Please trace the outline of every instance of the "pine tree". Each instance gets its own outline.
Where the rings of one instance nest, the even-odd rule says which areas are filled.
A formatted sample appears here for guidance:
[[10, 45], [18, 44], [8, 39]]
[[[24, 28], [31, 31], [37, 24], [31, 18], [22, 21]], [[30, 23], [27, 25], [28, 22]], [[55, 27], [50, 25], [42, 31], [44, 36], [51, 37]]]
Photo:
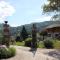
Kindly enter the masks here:
[[24, 26], [23, 27], [21, 32], [21, 36], [23, 39], [24, 41], [27, 37], [28, 39], [28, 34]]

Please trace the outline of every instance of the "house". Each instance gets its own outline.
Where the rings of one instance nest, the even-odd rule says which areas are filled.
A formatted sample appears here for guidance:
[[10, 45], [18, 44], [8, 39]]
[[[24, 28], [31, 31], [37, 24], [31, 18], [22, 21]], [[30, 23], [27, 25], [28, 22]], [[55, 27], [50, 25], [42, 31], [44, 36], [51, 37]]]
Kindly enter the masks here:
[[47, 32], [47, 36], [51, 37], [56, 38], [60, 37], [60, 24], [53, 24], [48, 26], [42, 31]]

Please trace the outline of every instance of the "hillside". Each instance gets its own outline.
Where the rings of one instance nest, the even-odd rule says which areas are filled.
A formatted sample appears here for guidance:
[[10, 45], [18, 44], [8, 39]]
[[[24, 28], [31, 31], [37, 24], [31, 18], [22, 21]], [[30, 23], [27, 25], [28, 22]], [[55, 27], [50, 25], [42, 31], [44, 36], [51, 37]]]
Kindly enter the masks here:
[[[41, 22], [35, 23], [37, 28], [38, 32], [42, 30], [46, 27], [52, 24], [55, 24], [60, 23], [60, 21], [44, 21], [46, 22]], [[21, 26], [13, 27], [12, 26], [10, 30], [12, 35], [14, 35], [19, 32], [21, 32], [23, 25]], [[29, 24], [24, 25], [26, 29], [28, 32], [29, 33], [31, 33], [33, 23]], [[0, 24], [0, 31], [2, 30], [3, 26], [3, 24]], [[2, 32], [0, 32], [0, 33], [1, 33]]]
[[[46, 27], [52, 24], [55, 24], [60, 23], [60, 21], [44, 21], [46, 22], [41, 22], [35, 23], [38, 31], [40, 31], [44, 29]], [[24, 25], [27, 31], [30, 32], [31, 32], [33, 23], [29, 24]], [[17, 29], [19, 31], [21, 31], [23, 24], [22, 26], [18, 26]]]

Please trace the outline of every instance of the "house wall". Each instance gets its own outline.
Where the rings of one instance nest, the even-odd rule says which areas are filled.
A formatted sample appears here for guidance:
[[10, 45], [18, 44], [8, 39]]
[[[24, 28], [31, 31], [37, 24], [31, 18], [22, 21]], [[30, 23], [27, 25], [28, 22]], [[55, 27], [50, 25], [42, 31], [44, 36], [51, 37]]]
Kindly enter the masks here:
[[56, 37], [60, 36], [60, 27], [53, 27], [55, 28], [50, 28], [46, 29], [46, 33], [47, 31], [49, 37], [49, 34], [51, 38], [52, 37], [56, 38]]

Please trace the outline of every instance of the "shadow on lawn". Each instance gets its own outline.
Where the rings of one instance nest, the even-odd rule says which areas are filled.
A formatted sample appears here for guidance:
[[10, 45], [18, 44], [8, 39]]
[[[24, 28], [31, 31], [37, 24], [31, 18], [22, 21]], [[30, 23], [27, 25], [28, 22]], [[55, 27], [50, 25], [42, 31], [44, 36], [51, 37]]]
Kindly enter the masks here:
[[47, 53], [46, 54], [53, 57], [58, 59], [59, 60], [60, 60], [60, 50], [54, 50], [56, 51], [51, 51]]

